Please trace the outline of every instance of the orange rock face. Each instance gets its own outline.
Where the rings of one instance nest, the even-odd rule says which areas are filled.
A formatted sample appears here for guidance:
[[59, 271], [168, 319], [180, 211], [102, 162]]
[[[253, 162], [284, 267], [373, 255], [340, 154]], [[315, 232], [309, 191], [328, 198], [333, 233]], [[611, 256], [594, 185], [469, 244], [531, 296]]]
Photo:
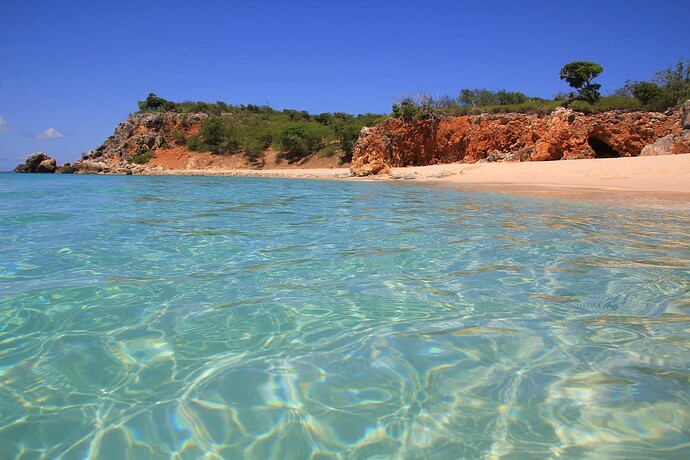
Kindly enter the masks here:
[[676, 113], [670, 115], [650, 112], [627, 112], [613, 111], [588, 115], [560, 107], [549, 115], [527, 114], [473, 115], [443, 118], [438, 120], [422, 120], [406, 121], [390, 118], [372, 128], [364, 128], [354, 148], [351, 170], [357, 176], [388, 173], [391, 167], [428, 165], [459, 162], [472, 163], [481, 160], [498, 161], [537, 161], [584, 158], [625, 157], [640, 155], [642, 148], [659, 138], [681, 130], [680, 116]]

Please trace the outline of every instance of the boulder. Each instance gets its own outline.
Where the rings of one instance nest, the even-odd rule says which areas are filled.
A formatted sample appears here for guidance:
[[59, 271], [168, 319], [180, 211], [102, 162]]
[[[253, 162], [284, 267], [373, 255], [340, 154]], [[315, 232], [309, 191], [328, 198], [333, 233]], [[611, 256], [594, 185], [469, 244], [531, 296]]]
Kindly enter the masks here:
[[49, 158], [47, 159], [42, 161], [38, 166], [36, 170], [37, 173], [55, 173], [56, 169], [57, 169], [56, 160], [53, 158]]
[[105, 170], [105, 166], [102, 162], [81, 160], [74, 165], [76, 169], [76, 174], [96, 174]]
[[21, 173], [50, 173], [55, 172], [56, 166], [55, 160], [44, 153], [38, 152], [29, 156], [24, 163], [17, 166], [14, 170], [14, 172]]
[[683, 129], [685, 130], [689, 130], [690, 128], [690, 100], [687, 100], [681, 107], [681, 124]]
[[359, 137], [353, 148], [353, 167], [351, 167], [352, 173], [358, 176], [363, 176], [381, 174], [389, 174], [391, 170], [390, 165], [391, 159], [390, 157], [391, 143], [390, 139], [384, 135], [372, 135], [374, 129], [367, 127], [363, 127], [360, 132]]
[[109, 174], [118, 175], [132, 175], [133, 173], [131, 168], [123, 167], [115, 167], [110, 169]]
[[658, 139], [654, 142], [644, 147], [641, 152], [641, 156], [670, 155], [677, 154], [690, 153], [690, 128], [676, 133], [667, 135]]
[[58, 166], [55, 172], [59, 174], [73, 174], [76, 172], [76, 168], [69, 163], [65, 163], [63, 164]]

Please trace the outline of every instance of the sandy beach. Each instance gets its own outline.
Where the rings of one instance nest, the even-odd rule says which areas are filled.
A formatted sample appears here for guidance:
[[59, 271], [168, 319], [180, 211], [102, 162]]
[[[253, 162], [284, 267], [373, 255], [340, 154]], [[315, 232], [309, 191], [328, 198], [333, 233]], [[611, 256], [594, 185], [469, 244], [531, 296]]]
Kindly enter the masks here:
[[424, 182], [430, 184], [506, 193], [624, 202], [643, 204], [670, 204], [690, 206], [690, 154], [678, 155], [540, 162], [504, 163], [447, 164], [415, 167], [393, 168], [391, 174], [358, 178], [352, 177], [348, 168], [294, 169], [232, 169], [168, 170], [150, 172], [159, 175], [262, 177], [273, 177], [334, 180], [332, 179]]
[[485, 183], [527, 185], [546, 187], [567, 187], [594, 188], [617, 190], [690, 193], [690, 155], [670, 155], [639, 157], [539, 162], [505, 163], [487, 163], [440, 165], [411, 168], [394, 168], [392, 177], [406, 177], [411, 173], [415, 178], [473, 184]]
[[525, 195], [544, 196], [631, 205], [680, 207], [690, 209], [690, 154], [684, 155], [654, 156], [541, 162], [506, 163], [454, 164], [411, 168], [394, 168], [391, 177], [409, 178], [476, 190]]

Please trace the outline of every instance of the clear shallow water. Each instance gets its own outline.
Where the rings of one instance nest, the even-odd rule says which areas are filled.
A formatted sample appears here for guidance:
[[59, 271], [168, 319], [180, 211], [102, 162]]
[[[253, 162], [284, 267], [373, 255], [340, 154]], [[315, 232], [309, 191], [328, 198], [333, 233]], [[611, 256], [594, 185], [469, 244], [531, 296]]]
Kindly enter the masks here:
[[629, 209], [394, 184], [227, 178], [186, 178], [2, 175], [0, 186], [0, 458], [293, 458], [689, 458], [690, 446], [690, 215], [684, 211]]

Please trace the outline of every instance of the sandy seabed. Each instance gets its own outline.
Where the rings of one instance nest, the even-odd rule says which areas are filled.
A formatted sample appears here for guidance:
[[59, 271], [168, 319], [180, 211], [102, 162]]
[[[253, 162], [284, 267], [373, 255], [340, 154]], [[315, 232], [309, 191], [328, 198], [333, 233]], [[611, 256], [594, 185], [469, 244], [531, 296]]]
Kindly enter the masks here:
[[162, 175], [185, 175], [298, 178], [311, 179], [323, 179], [423, 181], [430, 184], [496, 192], [618, 202], [631, 204], [687, 206], [690, 210], [690, 154], [679, 155], [557, 161], [544, 162], [452, 164], [412, 167], [393, 168], [391, 174], [357, 178], [352, 176], [348, 168], [314, 169], [269, 169], [259, 170], [243, 169], [221, 170], [169, 170], [153, 172]]

